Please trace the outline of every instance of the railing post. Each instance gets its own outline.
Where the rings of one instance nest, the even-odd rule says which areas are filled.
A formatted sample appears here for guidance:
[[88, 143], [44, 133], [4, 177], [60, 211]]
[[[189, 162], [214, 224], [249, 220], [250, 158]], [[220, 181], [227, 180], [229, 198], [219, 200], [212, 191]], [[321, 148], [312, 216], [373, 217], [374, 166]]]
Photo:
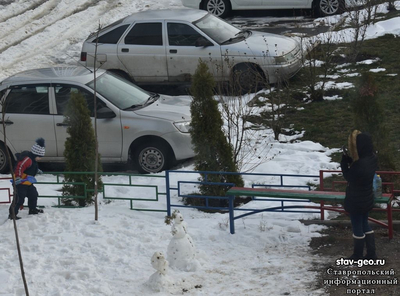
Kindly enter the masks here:
[[319, 173], [320, 177], [319, 175], [320, 181], [320, 190], [323, 191], [324, 191], [324, 187], [323, 176], [323, 172], [324, 174], [323, 170], [320, 170]]
[[165, 173], [166, 179], [165, 177], [166, 183], [166, 190], [167, 212], [167, 216], [171, 216], [171, 210], [170, 193], [170, 185], [169, 174], [169, 170], [166, 170]]
[[389, 239], [392, 239], [393, 237], [393, 223], [392, 210], [392, 206], [393, 192], [392, 195], [387, 206], [387, 211], [388, 227], [388, 231]]
[[320, 201], [320, 213], [321, 219], [323, 222], [324, 218], [324, 201]]
[[235, 233], [234, 218], [234, 196], [228, 196], [229, 200], [229, 219], [230, 229], [230, 233], [233, 234]]

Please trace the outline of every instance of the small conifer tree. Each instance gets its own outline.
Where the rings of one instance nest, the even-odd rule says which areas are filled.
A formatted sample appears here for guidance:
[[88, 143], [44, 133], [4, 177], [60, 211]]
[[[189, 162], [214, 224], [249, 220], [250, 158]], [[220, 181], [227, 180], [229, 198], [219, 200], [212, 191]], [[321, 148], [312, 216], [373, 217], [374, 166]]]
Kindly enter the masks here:
[[[93, 172], [95, 168], [95, 152], [96, 146], [95, 135], [87, 103], [82, 94], [78, 93], [72, 93], [66, 109], [64, 122], [68, 124], [67, 131], [69, 135], [65, 143], [65, 148], [64, 155], [66, 162], [66, 172]], [[86, 188], [89, 190], [85, 198], [77, 198], [73, 200], [80, 206], [85, 206], [93, 203], [94, 176], [91, 174], [69, 174], [65, 176], [65, 182], [81, 182], [86, 184]], [[67, 184], [63, 186], [63, 196], [84, 196], [84, 187], [81, 185], [73, 185]], [[63, 201], [66, 205], [72, 205], [71, 199], [64, 198]], [[98, 184], [101, 189], [102, 183], [100, 177], [98, 177]], [[99, 170], [101, 171], [101, 164], [98, 163]]]
[[[193, 98], [191, 105], [191, 113], [192, 117], [191, 126], [191, 135], [195, 153], [195, 169], [199, 171], [237, 172], [237, 166], [233, 160], [233, 149], [228, 143], [227, 139], [223, 131], [223, 121], [219, 110], [217, 101], [213, 98], [213, 92], [215, 84], [214, 78], [210, 73], [207, 65], [200, 60], [198, 67], [193, 77], [191, 89], [191, 94]], [[209, 175], [207, 181], [212, 182], [233, 183], [237, 186], [243, 186], [243, 181], [240, 175], [228, 175], [221, 173], [222, 174]], [[199, 187], [201, 194], [211, 196], [224, 196], [230, 186], [219, 186], [203, 184]], [[200, 181], [204, 181], [203, 174]]]
[[378, 87], [375, 81], [373, 74], [368, 72], [362, 74], [360, 79], [356, 88], [356, 94], [353, 102], [354, 122], [356, 128], [364, 132], [367, 132], [371, 134], [374, 144], [375, 149], [379, 152], [378, 156], [379, 160], [380, 170], [395, 170], [395, 166], [393, 156], [394, 155], [393, 148], [390, 142], [387, 129], [384, 123], [383, 109], [379, 100], [379, 96]]

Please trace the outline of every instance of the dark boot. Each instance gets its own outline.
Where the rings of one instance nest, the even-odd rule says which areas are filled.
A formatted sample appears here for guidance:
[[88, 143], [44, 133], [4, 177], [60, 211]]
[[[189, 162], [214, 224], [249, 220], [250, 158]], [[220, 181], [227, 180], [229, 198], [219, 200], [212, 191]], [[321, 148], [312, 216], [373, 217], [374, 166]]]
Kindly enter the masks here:
[[355, 237], [353, 235], [353, 239], [354, 249], [353, 253], [348, 259], [358, 260], [359, 259], [363, 259], [363, 253], [365, 237], [361, 238]]
[[29, 215], [33, 215], [41, 213], [43, 213], [43, 210], [35, 208], [33, 209], [29, 209]]
[[375, 239], [373, 231], [372, 233], [370, 233], [366, 234], [365, 238], [367, 253], [364, 259], [371, 259], [376, 260], [377, 258], [376, 254]]
[[[9, 209], [9, 214], [8, 219], [13, 220], [13, 213], [14, 215], [13, 210], [12, 204]], [[17, 216], [18, 212], [18, 211], [19, 210], [15, 211], [15, 220], [17, 220], [21, 219], [21, 218]]]
[[[13, 218], [11, 214], [8, 216], [8, 219], [13, 220]], [[21, 218], [15, 215], [15, 220], [17, 220], [21, 219]]]

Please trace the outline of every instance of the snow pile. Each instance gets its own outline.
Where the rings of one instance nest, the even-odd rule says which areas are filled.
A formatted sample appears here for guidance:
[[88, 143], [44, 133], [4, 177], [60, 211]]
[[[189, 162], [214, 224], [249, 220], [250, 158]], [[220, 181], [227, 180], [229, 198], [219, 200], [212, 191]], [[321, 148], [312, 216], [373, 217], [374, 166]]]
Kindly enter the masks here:
[[[211, 214], [189, 209], [180, 210], [190, 225], [190, 237], [185, 225], [174, 224], [174, 234], [182, 237], [171, 236], [170, 227], [164, 223], [165, 213], [145, 211], [139, 212], [130, 210], [129, 202], [120, 200], [100, 204], [99, 221], [94, 221], [94, 207], [75, 209], [63, 209], [51, 207], [57, 204], [57, 200], [41, 198], [38, 203], [45, 206], [44, 214], [29, 216], [26, 209], [20, 212], [21, 220], [17, 221], [26, 278], [31, 295], [50, 296], [79, 296], [186, 295], [294, 295], [298, 296], [325, 295], [323, 290], [315, 290], [316, 278], [314, 264], [327, 259], [313, 256], [308, 245], [311, 238], [319, 235], [320, 225], [305, 226], [298, 220], [314, 218], [319, 215], [307, 213], [267, 213], [252, 215], [236, 221], [234, 236], [229, 233], [228, 215], [223, 213]], [[80, 0], [18, 0], [14, 1], [0, 1], [0, 70], [0, 80], [23, 70], [63, 64], [77, 64], [82, 43], [89, 34], [101, 26], [108, 24], [134, 12], [149, 9], [182, 8], [181, 0], [122, 0], [116, 1]], [[300, 140], [301, 135], [280, 137], [279, 142], [273, 140], [272, 131], [266, 130], [265, 135], [273, 145], [270, 151], [272, 160], [259, 166], [256, 171], [260, 173], [317, 175], [320, 169], [337, 169], [339, 164], [331, 162], [330, 154], [338, 150], [324, 147], [319, 144]], [[0, 296], [25, 295], [18, 261], [13, 224], [8, 218], [8, 204], [0, 204], [0, 245], [2, 262], [0, 266]], [[400, 31], [400, 17], [378, 22], [367, 30], [367, 38], [375, 38], [386, 33], [398, 35]], [[146, 194], [144, 189], [114, 186], [109, 196]], [[279, 181], [278, 177], [245, 176], [246, 184]], [[166, 209], [166, 201], [162, 198], [157, 203], [137, 202], [141, 208]], [[59, 186], [38, 186], [41, 195], [60, 195]], [[301, 185], [318, 182], [316, 178], [293, 178], [290, 183]], [[103, 181], [123, 184], [127, 181], [120, 176], [106, 176]], [[54, 181], [55, 177], [49, 173], [37, 177], [39, 182]], [[270, 201], [244, 205], [252, 208], [269, 206]], [[165, 192], [165, 181], [160, 178], [152, 182]], [[175, 258], [172, 250], [178, 247], [185, 256]], [[9, 180], [1, 180], [0, 188], [10, 188]], [[167, 259], [179, 268], [169, 268], [164, 254], [169, 251]], [[140, 184], [148, 184], [147, 180], [138, 177], [135, 181]], [[177, 196], [172, 196], [174, 204], [181, 202]], [[0, 191], [0, 201], [5, 200], [4, 191]], [[193, 175], [190, 180], [195, 182], [199, 176]], [[194, 170], [191, 164], [183, 169]], [[334, 22], [333, 17], [324, 20]]]

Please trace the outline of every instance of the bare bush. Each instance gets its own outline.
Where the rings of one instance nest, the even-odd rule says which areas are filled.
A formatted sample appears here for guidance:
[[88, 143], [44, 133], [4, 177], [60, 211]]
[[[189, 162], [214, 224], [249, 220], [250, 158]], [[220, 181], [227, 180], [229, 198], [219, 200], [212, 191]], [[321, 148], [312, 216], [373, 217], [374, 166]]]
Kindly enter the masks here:
[[[359, 53], [364, 43], [368, 26], [372, 24], [376, 20], [377, 11], [379, 0], [366, 0], [364, 6], [348, 12], [348, 16], [346, 22], [352, 29], [352, 42], [349, 48], [348, 57], [351, 62], [356, 61]], [[356, 1], [352, 0], [350, 1]]]

